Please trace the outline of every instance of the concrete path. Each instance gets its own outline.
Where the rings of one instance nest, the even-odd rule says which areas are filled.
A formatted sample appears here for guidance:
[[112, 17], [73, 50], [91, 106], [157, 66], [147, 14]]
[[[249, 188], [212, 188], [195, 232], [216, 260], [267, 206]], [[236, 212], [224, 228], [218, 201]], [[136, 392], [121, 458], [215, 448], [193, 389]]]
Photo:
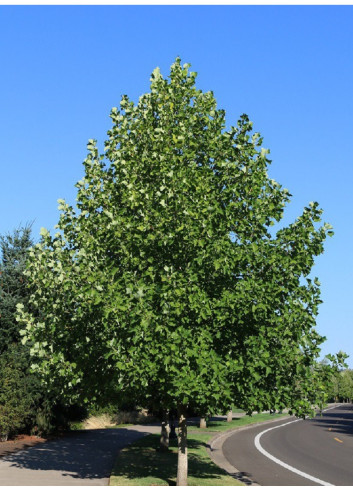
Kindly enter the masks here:
[[62, 438], [38, 444], [32, 447], [8, 455], [0, 458], [0, 486], [43, 486], [108, 485], [112, 468], [119, 450], [147, 434], [160, 432], [160, 426], [145, 426], [138, 425], [115, 429], [108, 429], [88, 430], [71, 433]]

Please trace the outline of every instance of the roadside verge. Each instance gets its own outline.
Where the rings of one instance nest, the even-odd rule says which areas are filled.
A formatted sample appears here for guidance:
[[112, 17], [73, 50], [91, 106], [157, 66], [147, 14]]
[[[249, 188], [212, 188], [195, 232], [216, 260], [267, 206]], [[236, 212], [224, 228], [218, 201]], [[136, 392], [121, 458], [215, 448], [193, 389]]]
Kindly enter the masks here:
[[[202, 486], [229, 486], [244, 485], [244, 481], [234, 476], [234, 468], [229, 471], [224, 469], [210, 454], [209, 447], [216, 439], [224, 439], [224, 435], [237, 429], [249, 425], [253, 426], [262, 421], [274, 421], [274, 416], [266, 413], [251, 416], [239, 415], [229, 423], [220, 417], [210, 421], [207, 428], [200, 428], [195, 424], [188, 427], [189, 474], [188, 479], [189, 485]], [[126, 486], [169, 485], [175, 485], [177, 466], [177, 445], [176, 440], [170, 440], [170, 449], [166, 452], [159, 452], [159, 434], [147, 436], [123, 449], [118, 456], [112, 471], [109, 485]], [[275, 421], [281, 420], [281, 416], [275, 415]]]

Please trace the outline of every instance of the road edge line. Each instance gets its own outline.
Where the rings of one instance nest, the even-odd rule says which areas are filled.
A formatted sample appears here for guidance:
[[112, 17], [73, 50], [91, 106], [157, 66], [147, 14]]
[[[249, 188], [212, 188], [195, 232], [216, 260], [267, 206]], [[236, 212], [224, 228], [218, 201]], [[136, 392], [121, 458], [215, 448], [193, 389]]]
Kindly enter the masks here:
[[[262, 435], [277, 428], [280, 428], [285, 426], [302, 420], [303, 419], [298, 419], [273, 427], [269, 428], [263, 431], [256, 436], [254, 440], [254, 444], [258, 451], [271, 460], [281, 466], [290, 471], [295, 473], [300, 476], [324, 486], [333, 486], [334, 484], [329, 483], [325, 481], [319, 479], [295, 468], [275, 457], [265, 450], [262, 446], [260, 442]], [[333, 406], [322, 411], [324, 412], [333, 409], [340, 406]]]
[[282, 417], [250, 424], [230, 429], [214, 436], [209, 442], [207, 446], [207, 452], [212, 461], [218, 466], [224, 470], [235, 479], [249, 486], [259, 486], [259, 484], [255, 482], [248, 477], [244, 476], [240, 470], [235, 467], [227, 460], [223, 454], [222, 446], [226, 439], [236, 432], [241, 431], [255, 427], [285, 420], [285, 419], [291, 415], [286, 415]]
[[[245, 483], [247, 485], [254, 486], [258, 486], [260, 485], [248, 477], [243, 476], [241, 471], [231, 464], [226, 458], [223, 453], [222, 447], [225, 440], [236, 432], [252, 428], [253, 427], [278, 422], [287, 418], [292, 417], [292, 415], [286, 414], [280, 419], [276, 419], [264, 421], [247, 425], [230, 429], [214, 436], [207, 445], [206, 449], [209, 456], [214, 463], [224, 470], [235, 479]], [[335, 405], [325, 409], [321, 412], [324, 412], [338, 407], [342, 405], [341, 403], [335, 403]]]

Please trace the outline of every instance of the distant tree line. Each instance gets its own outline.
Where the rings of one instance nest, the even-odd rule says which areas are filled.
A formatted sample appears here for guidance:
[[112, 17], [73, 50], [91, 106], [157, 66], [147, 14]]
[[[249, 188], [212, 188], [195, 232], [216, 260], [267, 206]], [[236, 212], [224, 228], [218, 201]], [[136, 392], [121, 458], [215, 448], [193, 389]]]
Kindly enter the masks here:
[[332, 376], [331, 383], [328, 392], [328, 397], [330, 401], [337, 402], [347, 402], [351, 403], [353, 399], [353, 369], [345, 369], [337, 372]]

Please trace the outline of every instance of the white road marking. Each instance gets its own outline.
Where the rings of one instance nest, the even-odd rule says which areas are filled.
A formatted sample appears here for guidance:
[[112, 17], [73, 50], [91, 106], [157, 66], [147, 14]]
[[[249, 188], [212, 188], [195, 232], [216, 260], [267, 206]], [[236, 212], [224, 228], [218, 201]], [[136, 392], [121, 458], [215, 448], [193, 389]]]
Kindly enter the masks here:
[[[260, 443], [260, 439], [262, 435], [270, 431], [302, 420], [298, 419], [287, 423], [273, 427], [267, 429], [258, 434], [255, 438], [255, 447], [265, 456], [270, 459], [274, 462], [291, 471], [301, 476], [319, 484], [325, 486], [333, 486], [333, 484], [326, 482], [314, 477], [299, 470], [291, 466], [275, 457], [268, 452], [262, 447]], [[326, 411], [332, 409], [339, 406], [334, 406], [323, 411]]]

